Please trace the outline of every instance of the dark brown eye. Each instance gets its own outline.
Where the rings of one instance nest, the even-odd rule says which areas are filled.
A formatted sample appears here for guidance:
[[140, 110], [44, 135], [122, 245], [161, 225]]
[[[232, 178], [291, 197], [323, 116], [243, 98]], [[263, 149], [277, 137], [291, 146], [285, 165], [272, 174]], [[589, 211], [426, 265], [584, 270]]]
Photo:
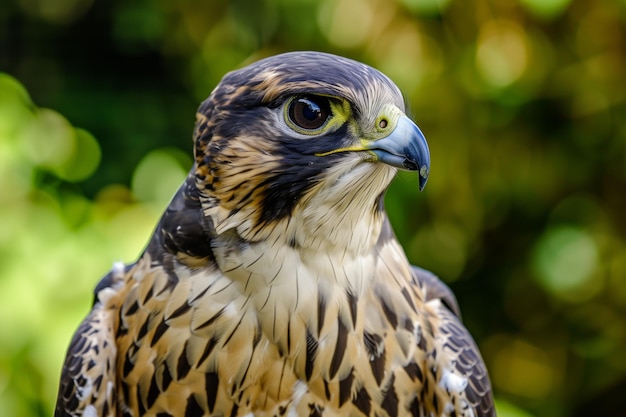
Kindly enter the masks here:
[[307, 130], [314, 130], [323, 126], [331, 114], [329, 102], [327, 98], [319, 96], [305, 96], [294, 99], [289, 105], [288, 114], [290, 120], [298, 127]]

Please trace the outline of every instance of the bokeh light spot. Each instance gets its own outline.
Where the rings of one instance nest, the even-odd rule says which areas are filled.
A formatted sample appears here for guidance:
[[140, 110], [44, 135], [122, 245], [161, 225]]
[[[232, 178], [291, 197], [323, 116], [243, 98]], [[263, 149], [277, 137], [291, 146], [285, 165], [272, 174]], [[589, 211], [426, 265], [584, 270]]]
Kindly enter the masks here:
[[424, 84], [437, 78], [444, 69], [442, 61], [442, 52], [439, 44], [420, 29], [419, 25], [413, 21], [401, 21], [392, 23], [390, 28], [384, 35], [377, 38], [371, 45], [371, 55], [377, 63], [377, 68], [388, 76], [405, 92], [419, 93]]
[[99, 164], [101, 156], [100, 146], [97, 141], [90, 133], [83, 129], [75, 128], [74, 131], [75, 145], [71, 154], [64, 164], [60, 166], [56, 171], [57, 175], [66, 180], [71, 181], [78, 181], [89, 177], [95, 171]]
[[73, 128], [69, 122], [60, 114], [50, 109], [41, 109], [36, 113], [36, 118], [23, 129], [21, 137], [21, 144], [27, 156], [35, 165], [50, 169], [54, 171], [58, 169], [64, 165], [75, 151], [76, 139]]
[[27, 92], [23, 86], [12, 77], [4, 73], [0, 73], [0, 144], [5, 144], [6, 138], [12, 138], [27, 121], [34, 117], [33, 112], [33, 105]]
[[451, 0], [401, 0], [401, 3], [405, 5], [409, 9], [414, 12], [420, 14], [431, 15], [435, 15], [443, 13], [447, 7]]
[[508, 337], [501, 341], [500, 347], [495, 356], [491, 371], [494, 385], [504, 390], [526, 398], [539, 398], [547, 396], [553, 388], [555, 379], [554, 371], [551, 366], [551, 362], [548, 354], [540, 349], [522, 340], [509, 338]]
[[505, 87], [517, 81], [525, 72], [528, 64], [528, 47], [525, 33], [519, 24], [505, 20], [495, 20], [487, 23], [482, 27], [479, 36], [476, 54], [476, 65], [479, 73], [487, 83], [494, 87]]
[[458, 279], [465, 266], [467, 255], [465, 245], [466, 240], [462, 231], [452, 224], [441, 222], [431, 226], [427, 226], [420, 230], [408, 247], [409, 257], [420, 265], [433, 271], [446, 281], [450, 282]]
[[339, 1], [327, 1], [320, 9], [318, 16], [319, 26], [330, 42], [340, 47], [349, 48], [357, 47], [365, 42], [370, 34], [374, 17], [371, 3], [369, 1], [349, 0], [341, 0]]
[[24, 11], [30, 15], [37, 17], [52, 23], [63, 24], [71, 23], [82, 16], [91, 6], [93, 0], [57, 0], [53, 1], [41, 0], [20, 0], [19, 4]]
[[[574, 295], [572, 291], [586, 289], [588, 284], [594, 275], [598, 260], [598, 248], [593, 238], [584, 230], [571, 226], [555, 226], [547, 230], [536, 245], [534, 257], [534, 264], [536, 271], [536, 275], [541, 285], [550, 292], [567, 298]], [[592, 291], [585, 295], [577, 294], [585, 298], [596, 292]]]
[[521, 0], [521, 4], [529, 10], [529, 11], [537, 16], [548, 19], [557, 17], [562, 14], [565, 9], [569, 6], [571, 0]]
[[135, 169], [132, 180], [132, 191], [137, 198], [145, 202], [153, 202], [166, 204], [172, 197], [186, 176], [187, 172], [180, 162], [181, 158], [179, 155], [181, 151], [170, 149], [159, 149], [151, 152], [143, 158]]
[[507, 401], [496, 398], [495, 403], [498, 417], [535, 417], [534, 415], [522, 409]]

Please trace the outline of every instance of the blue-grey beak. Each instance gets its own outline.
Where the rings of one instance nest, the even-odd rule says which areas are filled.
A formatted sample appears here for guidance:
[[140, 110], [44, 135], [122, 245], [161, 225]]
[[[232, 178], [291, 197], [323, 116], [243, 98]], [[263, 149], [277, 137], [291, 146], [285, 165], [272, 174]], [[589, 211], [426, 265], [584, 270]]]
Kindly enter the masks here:
[[379, 161], [403, 170], [418, 171], [419, 175], [419, 181], [420, 191], [424, 188], [428, 178], [430, 163], [430, 156], [427, 141], [417, 125], [406, 116], [400, 116], [394, 129], [389, 135], [381, 139], [374, 141], [367, 145], [367, 149], [376, 155]]

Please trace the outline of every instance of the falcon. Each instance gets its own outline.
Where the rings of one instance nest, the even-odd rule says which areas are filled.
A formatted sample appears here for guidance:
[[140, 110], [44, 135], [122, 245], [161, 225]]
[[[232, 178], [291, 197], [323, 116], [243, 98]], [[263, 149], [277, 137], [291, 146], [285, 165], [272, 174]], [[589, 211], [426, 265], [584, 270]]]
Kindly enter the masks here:
[[430, 158], [427, 143], [418, 126], [406, 115], [402, 93], [389, 78], [365, 64], [329, 54], [314, 52], [292, 52], [268, 58], [227, 74], [197, 111], [194, 135], [194, 166], [164, 213], [141, 257], [132, 265], [116, 264], [97, 286], [92, 309], [73, 336], [62, 371], [55, 416], [185, 417], [198, 416], [495, 416], [488, 373], [473, 339], [461, 323], [457, 303], [450, 289], [431, 273], [411, 265], [394, 235], [383, 205], [384, 194], [398, 170], [415, 171], [422, 190], [428, 178]]

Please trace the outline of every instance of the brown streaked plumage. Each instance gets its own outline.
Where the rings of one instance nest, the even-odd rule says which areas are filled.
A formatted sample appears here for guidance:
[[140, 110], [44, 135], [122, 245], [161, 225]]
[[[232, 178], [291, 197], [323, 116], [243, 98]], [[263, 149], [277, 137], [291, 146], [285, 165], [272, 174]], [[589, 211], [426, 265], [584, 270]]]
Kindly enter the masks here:
[[398, 168], [417, 171], [421, 188], [428, 177], [429, 151], [421, 131], [405, 116], [402, 95], [390, 79], [364, 64], [331, 55], [313, 52], [298, 52], [274, 56], [228, 74], [199, 108], [195, 132], [195, 164], [167, 209], [143, 255], [134, 265], [116, 267], [97, 285], [94, 306], [73, 337], [62, 373], [55, 416], [412, 416], [495, 416], [488, 375], [475, 343], [461, 323], [457, 303], [451, 291], [430, 272], [411, 266], [394, 236], [381, 199]]

